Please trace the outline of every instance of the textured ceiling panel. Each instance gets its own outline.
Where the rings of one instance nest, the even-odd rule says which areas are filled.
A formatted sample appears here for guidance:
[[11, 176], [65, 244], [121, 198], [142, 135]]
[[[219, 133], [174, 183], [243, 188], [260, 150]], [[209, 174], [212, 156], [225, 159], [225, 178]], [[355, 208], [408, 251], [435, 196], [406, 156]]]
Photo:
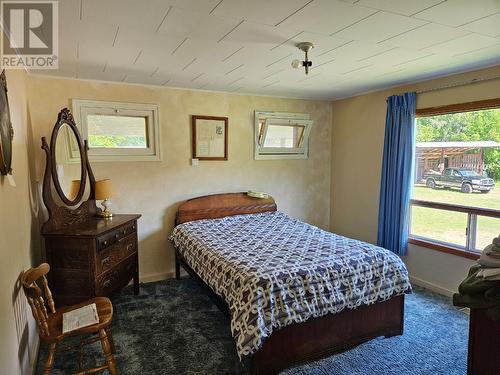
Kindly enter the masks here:
[[[59, 70], [32, 72], [57, 76], [244, 93], [318, 99], [334, 99], [404, 83], [494, 65], [500, 63], [500, 0], [253, 0], [66, 0], [60, 1]], [[308, 54], [314, 65], [307, 77], [302, 69], [293, 69], [290, 64], [293, 59], [303, 59], [304, 53], [296, 48], [296, 43], [311, 41], [316, 47]]]
[[334, 0], [314, 0], [298, 12], [292, 15], [281, 23], [282, 25], [298, 31], [304, 30], [321, 33], [329, 35], [334, 33], [360, 21], [376, 12], [376, 10], [362, 7], [359, 7]]
[[383, 42], [386, 45], [416, 49], [418, 50], [445, 42], [454, 39], [467, 35], [469, 31], [433, 23], [429, 23], [407, 32], [395, 36]]
[[380, 10], [401, 14], [406, 16], [410, 16], [414, 14], [422, 11], [442, 2], [444, 0], [361, 0], [356, 4], [359, 5], [369, 7]]
[[252, 22], [266, 24], [271, 26], [275, 26], [291, 14], [299, 10], [307, 4], [311, 0], [276, 0], [272, 1], [266, 0], [232, 0], [230, 1], [222, 1], [212, 12], [214, 15], [227, 18], [232, 18], [239, 21], [243, 19]]
[[451, 26], [459, 26], [490, 15], [500, 12], [500, 0], [448, 0], [442, 2], [439, 4], [414, 15], [417, 18]]
[[461, 27], [463, 29], [485, 35], [495, 37], [500, 37], [500, 12], [480, 19], [466, 24]]

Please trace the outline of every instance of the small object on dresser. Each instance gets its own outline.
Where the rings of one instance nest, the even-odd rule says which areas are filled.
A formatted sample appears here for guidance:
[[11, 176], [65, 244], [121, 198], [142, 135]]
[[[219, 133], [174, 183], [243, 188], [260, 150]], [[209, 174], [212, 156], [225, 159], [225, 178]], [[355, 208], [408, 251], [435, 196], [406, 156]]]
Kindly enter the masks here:
[[65, 333], [84, 327], [86, 327], [98, 323], [99, 321], [96, 304], [94, 303], [72, 310], [63, 314], [62, 332]]
[[269, 198], [269, 194], [265, 193], [266, 192], [261, 192], [249, 190], [247, 193], [247, 195], [251, 197], [265, 199], [265, 198]]
[[110, 198], [114, 197], [114, 190], [110, 179], [104, 179], [106, 180], [97, 181], [95, 185], [95, 190], [96, 200], [102, 200], [101, 204], [104, 209], [100, 214], [101, 217], [106, 218], [112, 218], [113, 214], [110, 209], [111, 203]]

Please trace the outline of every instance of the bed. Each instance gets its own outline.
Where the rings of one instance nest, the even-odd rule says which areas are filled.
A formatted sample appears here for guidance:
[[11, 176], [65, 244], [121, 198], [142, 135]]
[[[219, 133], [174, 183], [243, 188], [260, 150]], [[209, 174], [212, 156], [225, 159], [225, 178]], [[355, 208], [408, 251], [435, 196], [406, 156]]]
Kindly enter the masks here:
[[231, 329], [240, 359], [250, 357], [252, 374], [274, 374], [293, 365], [320, 358], [356, 345], [379, 336], [391, 337], [403, 333], [404, 295], [411, 291], [407, 270], [402, 261], [395, 254], [373, 245], [333, 234], [290, 217], [279, 211], [273, 198], [259, 199], [250, 197], [243, 193], [226, 193], [194, 198], [180, 205], [177, 212], [176, 225], [170, 238], [175, 248], [176, 279], [180, 277], [180, 266], [198, 281], [217, 305], [231, 319]]

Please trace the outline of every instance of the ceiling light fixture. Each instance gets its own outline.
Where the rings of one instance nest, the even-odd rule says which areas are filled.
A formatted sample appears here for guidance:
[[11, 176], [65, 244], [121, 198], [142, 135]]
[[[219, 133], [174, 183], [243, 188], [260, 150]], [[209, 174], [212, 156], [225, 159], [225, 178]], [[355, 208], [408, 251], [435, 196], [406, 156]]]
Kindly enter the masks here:
[[297, 60], [293, 60], [291, 64], [293, 68], [297, 69], [298, 68], [302, 66], [305, 68], [305, 72], [306, 76], [309, 72], [309, 69], [312, 65], [312, 61], [308, 61], [308, 52], [314, 47], [313, 43], [309, 42], [304, 42], [296, 44], [296, 47], [305, 53], [305, 60], [303, 61]]

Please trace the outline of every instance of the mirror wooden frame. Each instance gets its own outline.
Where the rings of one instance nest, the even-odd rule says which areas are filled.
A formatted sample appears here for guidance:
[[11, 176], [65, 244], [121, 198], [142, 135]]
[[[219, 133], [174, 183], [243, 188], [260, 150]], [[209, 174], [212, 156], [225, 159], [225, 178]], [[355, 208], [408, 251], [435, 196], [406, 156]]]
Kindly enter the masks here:
[[[50, 145], [51, 153], [51, 173], [54, 186], [61, 200], [68, 206], [76, 206], [81, 200], [85, 191], [87, 176], [87, 166], [84, 157], [85, 152], [84, 149], [85, 147], [75, 123], [72, 117], [71, 113], [65, 113], [61, 112], [55, 125], [52, 132]], [[63, 136], [65, 135], [59, 132], [67, 125], [73, 133], [77, 141], [78, 149], [80, 156], [80, 169], [81, 169], [79, 190], [76, 196], [72, 200], [67, 197], [62, 188], [60, 183], [57, 169], [56, 154], [57, 142], [58, 136]]]
[[[5, 71], [4, 69], [0, 75], [0, 126], [4, 127], [0, 131], [0, 175], [6, 175], [12, 173], [11, 164], [12, 166], [12, 142], [14, 133], [10, 117], [10, 111], [7, 92], [7, 85]], [[9, 145], [7, 150], [3, 145], [6, 141]], [[3, 139], [5, 135], [7, 139]]]
[[[68, 108], [64, 108], [59, 113], [52, 133], [50, 147], [45, 137], [42, 137], [42, 148], [45, 152], [46, 156], [46, 163], [44, 175], [42, 197], [50, 218], [43, 224], [42, 233], [61, 229], [65, 227], [84, 222], [98, 215], [101, 210], [96, 206], [95, 199], [95, 179], [88, 158], [88, 146], [87, 141], [83, 141], [72, 114]], [[59, 183], [57, 174], [55, 153], [56, 149], [56, 141], [61, 127], [65, 124], [69, 126], [75, 134], [77, 139], [82, 164], [80, 188], [76, 197], [72, 200], [68, 199], [65, 195]], [[90, 192], [87, 200], [82, 201], [86, 186], [87, 178], [90, 186]], [[64, 205], [57, 204], [54, 198], [53, 193], [54, 189]], [[78, 208], [70, 208], [79, 204]]]

